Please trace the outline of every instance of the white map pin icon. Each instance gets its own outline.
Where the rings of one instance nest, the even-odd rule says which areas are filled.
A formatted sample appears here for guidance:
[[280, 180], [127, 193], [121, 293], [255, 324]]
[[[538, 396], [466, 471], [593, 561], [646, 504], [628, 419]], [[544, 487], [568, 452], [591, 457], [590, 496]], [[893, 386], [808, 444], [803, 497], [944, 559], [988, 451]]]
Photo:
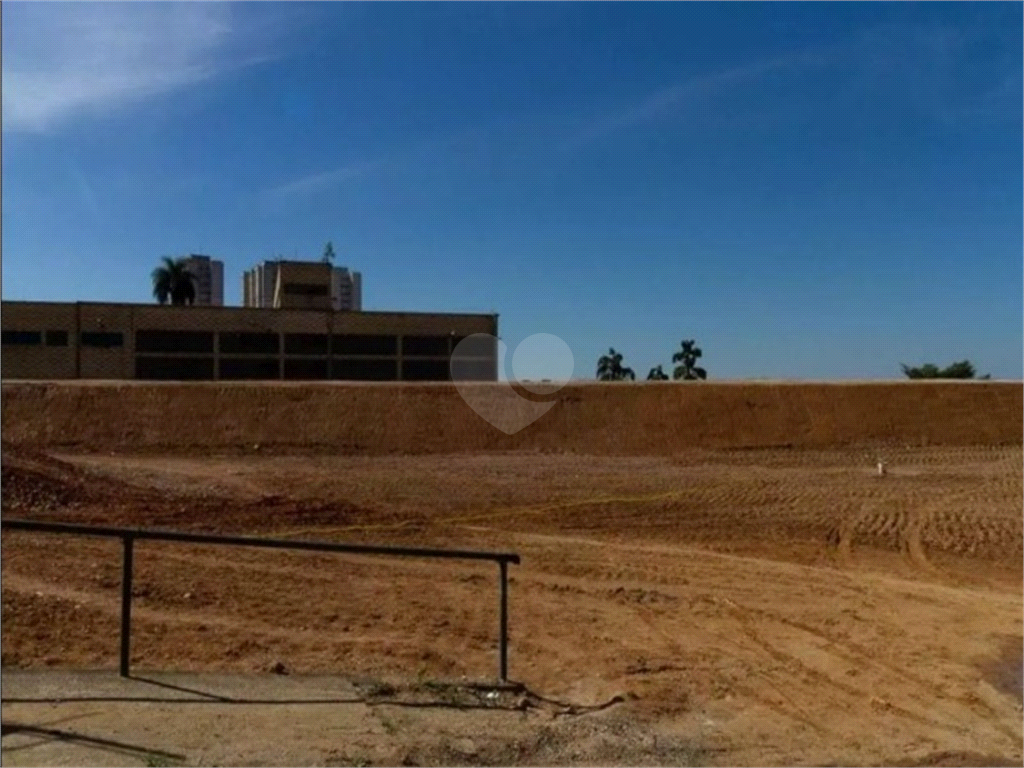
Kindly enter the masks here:
[[[516, 392], [509, 381], [493, 381], [493, 355], [496, 349], [498, 366], [503, 365], [507, 347], [501, 340], [489, 334], [473, 334], [459, 342], [452, 353], [450, 368], [453, 381], [461, 397], [478, 415], [493, 426], [510, 435], [522, 430], [553, 408], [557, 400], [539, 402], [526, 399]], [[571, 351], [564, 341], [550, 334], [536, 334], [523, 340], [516, 350], [513, 368], [524, 350], [527, 354], [542, 350], [547, 365], [558, 370], [558, 383], [545, 382], [542, 387], [526, 384], [521, 386], [532, 392], [550, 394], [562, 388], [571, 376], [574, 360]]]

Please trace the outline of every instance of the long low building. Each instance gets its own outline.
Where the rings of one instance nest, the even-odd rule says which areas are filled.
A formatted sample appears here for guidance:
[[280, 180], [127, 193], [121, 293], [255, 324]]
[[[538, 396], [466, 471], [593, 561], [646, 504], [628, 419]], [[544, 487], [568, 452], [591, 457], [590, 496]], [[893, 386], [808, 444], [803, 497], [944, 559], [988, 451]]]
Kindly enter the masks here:
[[3, 301], [0, 305], [0, 330], [2, 337], [0, 376], [7, 380], [128, 379], [184, 381], [245, 380], [449, 381], [451, 352], [467, 337], [484, 333], [459, 347], [459, 380], [497, 381], [497, 314], [450, 314], [177, 306], [82, 302], [72, 303]]

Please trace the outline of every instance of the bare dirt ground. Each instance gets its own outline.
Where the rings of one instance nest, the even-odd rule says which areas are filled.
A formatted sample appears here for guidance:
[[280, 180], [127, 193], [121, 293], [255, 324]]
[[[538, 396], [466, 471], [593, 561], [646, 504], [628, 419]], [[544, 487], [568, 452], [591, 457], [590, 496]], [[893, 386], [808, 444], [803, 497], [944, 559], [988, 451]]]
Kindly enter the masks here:
[[[309, 737], [309, 752], [231, 753], [200, 743], [188, 719], [180, 728], [189, 749], [167, 750], [186, 762], [481, 764], [1021, 764], [1024, 754], [1021, 718], [1022, 572], [1022, 452], [1020, 447], [886, 448], [887, 476], [875, 477], [876, 454], [859, 448], [690, 451], [667, 457], [598, 457], [528, 452], [416, 456], [269, 455], [259, 450], [194, 458], [97, 454], [51, 455], [4, 447], [2, 497], [5, 516], [314, 539], [514, 550], [524, 559], [511, 569], [511, 676], [539, 696], [577, 709], [555, 711], [540, 698], [514, 702], [514, 712], [404, 708], [397, 724], [362, 729], [360, 738]], [[371, 680], [399, 698], [444, 682], [493, 679], [496, 671], [497, 566], [303, 554], [141, 542], [136, 544], [133, 659], [135, 671], [319, 673]], [[5, 669], [116, 668], [121, 559], [118, 543], [4, 532], [2, 557], [2, 662]], [[257, 735], [278, 725], [261, 715], [219, 731]], [[95, 705], [75, 727], [130, 717]], [[146, 732], [168, 728], [168, 713], [154, 709]], [[314, 731], [321, 713], [292, 726]]]

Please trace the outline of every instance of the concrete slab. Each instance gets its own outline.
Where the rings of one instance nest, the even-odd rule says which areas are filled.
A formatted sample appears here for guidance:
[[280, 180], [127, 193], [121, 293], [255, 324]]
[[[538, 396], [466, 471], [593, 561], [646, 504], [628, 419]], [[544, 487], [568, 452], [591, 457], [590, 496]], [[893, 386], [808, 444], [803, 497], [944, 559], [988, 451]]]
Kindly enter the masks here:
[[229, 674], [197, 674], [174, 672], [140, 672], [125, 679], [110, 671], [58, 672], [47, 670], [11, 670], [0, 673], [0, 698], [5, 703], [33, 703], [79, 701], [105, 701], [173, 702], [180, 701], [242, 703], [357, 703], [362, 700], [353, 681], [325, 675]]
[[[322, 675], [140, 673], [127, 680], [110, 671], [10, 670], [0, 673], [3, 721], [0, 760], [4, 766], [351, 765], [474, 762], [474, 749], [504, 750], [506, 740], [530, 739], [535, 727], [551, 718], [517, 710], [512, 704], [517, 694], [502, 689], [486, 690], [463, 684], [458, 690], [438, 684], [390, 686], [378, 681], [349, 679]], [[452, 758], [448, 750], [453, 738], [470, 754]]]

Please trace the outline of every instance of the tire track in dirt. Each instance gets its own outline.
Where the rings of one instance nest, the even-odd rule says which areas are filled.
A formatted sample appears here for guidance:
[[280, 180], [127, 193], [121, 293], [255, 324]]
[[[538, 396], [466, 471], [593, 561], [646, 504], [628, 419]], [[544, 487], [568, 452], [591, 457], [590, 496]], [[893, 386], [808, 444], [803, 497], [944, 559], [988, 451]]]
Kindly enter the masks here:
[[[873, 457], [853, 451], [704, 452], [672, 461], [632, 458], [625, 463], [552, 455], [358, 459], [277, 460], [273, 457], [218, 458], [221, 467], [255, 490], [245, 506], [217, 496], [214, 473], [199, 471], [201, 460], [180, 458], [167, 476], [158, 457], [119, 471], [128, 479], [141, 468], [138, 488], [98, 484], [64, 466], [86, 506], [68, 513], [91, 522], [242, 528], [259, 536], [277, 528], [289, 536], [520, 551], [524, 564], [511, 570], [512, 668], [569, 690], [624, 686], [639, 693], [646, 712], [700, 718], [696, 703], [724, 715], [714, 727], [724, 740], [763, 756], [767, 745], [786, 745], [790, 759], [808, 749], [879, 763], [925, 741], [937, 751], [989, 744], [1017, 754], [1022, 743], [1013, 703], [979, 686], [975, 660], [990, 652], [989, 636], [1019, 632], [1019, 585], [1013, 585], [1013, 552], [1021, 550], [1020, 447], [968, 450], [894, 449], [885, 453], [890, 475], [873, 477]], [[336, 600], [359, 642], [349, 659], [364, 670], [448, 669], [463, 662], [490, 670], [494, 637], [492, 571], [437, 568], [426, 562], [324, 556], [266, 557], [238, 552], [158, 550], [146, 545], [136, 559], [136, 585], [148, 590], [136, 609], [146, 655], [165, 665], [179, 659], [210, 668], [265, 666], [264, 651], [299, 667], [330, 668], [347, 648], [331, 622]], [[87, 634], [99, 629], [116, 640], [117, 547], [52, 546], [53, 538], [4, 534], [4, 573], [67, 590], [68, 597], [91, 591], [110, 605], [100, 618], [79, 623], [66, 598], [32, 602], [19, 584], [3, 630], [13, 664], [36, 666], [52, 662], [38, 643], [67, 633], [52, 658], [109, 660], [110, 649]], [[22, 508], [47, 520], [61, 514], [62, 485], [41, 487], [25, 484]], [[360, 630], [359, 610], [383, 614], [379, 625]], [[193, 479], [189, 499], [173, 497], [173, 485]], [[216, 639], [194, 632], [196, 620], [215, 628]], [[120, 458], [101, 456], [94, 467], [117, 468]], [[416, 652], [441, 650], [427, 661]]]
[[[959, 722], [962, 718], [962, 712], [950, 711], [946, 703], [952, 698], [947, 688], [912, 673], [894, 664], [884, 662], [879, 655], [846, 639], [838, 639], [827, 633], [787, 617], [758, 609], [749, 609], [759, 620], [770, 619], [824, 641], [828, 652], [860, 667], [877, 669], [902, 680], [921, 690], [909, 695], [922, 710], [929, 711], [944, 709], [951, 722]], [[997, 716], [998, 712], [986, 702], [973, 696], [954, 698], [956, 705], [964, 707], [983, 718]], [[1005, 736], [1021, 743], [1021, 735], [993, 723]]]
[[[801, 661], [798, 654], [784, 651], [763, 638], [755, 627], [784, 626], [805, 634], [811, 639], [808, 645], [820, 652], [828, 653], [856, 669], [872, 669], [885, 676], [898, 679], [917, 691], [908, 693], [921, 712], [889, 701], [877, 705], [916, 723], [966, 732], [958, 723], [962, 720], [963, 711], [945, 711], [946, 719], [937, 719], [920, 713], [934, 711], [936, 699], [948, 698], [949, 692], [938, 684], [881, 660], [878, 655], [867, 648], [834, 635], [816, 629], [786, 616], [756, 608], [741, 608], [732, 600], [708, 597], [707, 601], [717, 606], [728, 606], [740, 621], [750, 641], [763, 652], [765, 657], [811, 677], [818, 683], [837, 689], [847, 698], [851, 706], [863, 706], [863, 701], [871, 699], [871, 692], [840, 681]], [[641, 604], [631, 604], [630, 608], [661, 641], [664, 647], [676, 657], [685, 658], [686, 654], [667, 628], [663, 627], [666, 611]], [[698, 632], [712, 637], [719, 647], [732, 647], [740, 658], [749, 657], [750, 648], [738, 643], [726, 632], [714, 632], [689, 626], [686, 631], [691, 637]], [[955, 703], [986, 719], [997, 713], [982, 702], [969, 699], [959, 699]], [[796, 714], [788, 714], [809, 725], [813, 719], [799, 709], [781, 690], [777, 692], [798, 709]], [[1021, 737], [1010, 729], [999, 727], [1001, 734], [1017, 742]], [[665, 581], [671, 581], [670, 572], [658, 564], [650, 564], [647, 568], [667, 574]], [[904, 519], [903, 526], [908, 538], [913, 535], [913, 526]], [[557, 537], [545, 535], [544, 539], [580, 541], [574, 537]], [[751, 666], [751, 673], [760, 677], [756, 659]], [[607, 575], [613, 580], [623, 572], [619, 569]], [[669, 590], [681, 599], [680, 590]], [[772, 701], [758, 697], [770, 705]]]
[[[746, 645], [737, 641], [731, 633], [702, 629], [701, 633], [711, 637], [715, 644], [732, 646], [737, 658], [742, 660], [748, 674], [761, 680], [788, 705], [788, 710], [751, 687], [730, 680], [731, 686], [780, 714], [809, 726], [821, 733], [838, 734], [812, 717], [787, 691], [764, 671], [763, 660], [773, 661], [783, 669], [813, 678], [815, 682], [836, 689], [847, 696], [848, 702], [842, 709], [860, 705], [870, 694], [851, 685], [840, 682], [804, 662], [797, 653], [783, 651], [762, 638], [765, 621], [800, 628], [808, 634], [832, 645], [838, 645], [814, 630], [804, 629], [782, 617], [755, 609], [743, 608], [727, 598], [710, 597], [707, 601], [736, 618], [739, 632], [751, 642]], [[662, 629], [652, 608], [642, 606], [631, 606], [640, 618], [661, 637], [667, 648], [679, 656], [683, 654], [682, 649], [666, 629]], [[894, 673], [896, 669], [877, 663], [868, 652], [855, 653], [848, 645], [845, 654], [829, 648], [829, 652], [858, 667], [880, 667]], [[913, 721], [942, 728], [951, 727], [946, 723], [931, 719], [886, 701], [883, 707]], [[749, 659], [752, 649], [760, 658]], [[757, 615], [756, 626], [750, 615]], [[925, 683], [924, 687], [935, 688]], [[965, 734], [969, 729], [960, 729]]]
[[921, 513], [914, 515], [904, 535], [904, 545], [907, 556], [912, 564], [924, 571], [931, 573], [940, 573], [939, 569], [934, 566], [928, 558], [921, 540], [921, 531], [924, 524]]
[[[796, 664], [803, 672], [813, 674], [834, 684], [835, 682], [802, 663], [794, 655], [781, 653], [775, 647], [763, 640], [752, 630], [750, 620], [742, 615], [742, 610], [733, 601], [706, 595], [704, 601], [719, 608], [729, 605], [740, 619], [740, 625], [748, 632], [759, 658], [750, 659], [751, 646], [737, 642], [729, 632], [717, 632], [691, 626], [687, 628], [688, 635], [701, 634], [710, 638], [714, 644], [733, 648], [733, 657], [744, 660], [749, 673], [763, 680], [782, 699], [791, 707], [792, 711], [781, 708], [774, 701], [759, 694], [753, 689], [748, 687], [744, 689], [745, 694], [752, 696], [779, 713], [820, 730], [829, 730], [819, 723], [768, 676], [760, 670], [764, 660], [771, 660], [791, 668]], [[629, 606], [637, 616], [661, 640], [663, 647], [679, 659], [687, 658], [685, 651], [664, 626], [665, 612], [640, 604], [631, 603]], [[870, 667], [873, 663], [867, 651], [859, 653], [852, 649], [843, 656], [849, 663]], [[864, 693], [858, 689], [837, 684], [846, 694], [855, 699], [864, 698]], [[760, 613], [759, 618], [769, 619], [777, 623], [785, 623], [784, 618]], [[622, 574], [621, 570], [608, 574], [610, 580], [615, 580]], [[905, 710], [900, 713], [909, 718], [920, 717], [911, 712]], [[651, 570], [664, 570], [658, 565], [650, 565]], [[557, 537], [545, 536], [544, 538], [568, 539], [571, 537]], [[751, 609], [749, 613], [757, 613], [756, 609]], [[836, 642], [831, 637], [827, 642]]]
[[[762, 637], [749, 620], [744, 620], [744, 633], [751, 642], [764, 649], [773, 659], [806, 678], [811, 678], [817, 685], [817, 691], [835, 689], [846, 695], [850, 699], [857, 702], [863, 701], [864, 691], [846, 683], [837, 680], [803, 661], [798, 653], [784, 651]], [[970, 729], [962, 726], [946, 723], [916, 713], [884, 699], [881, 703], [883, 709], [894, 712], [916, 723], [950, 729], [963, 734], [969, 733]], [[879, 701], [876, 697], [871, 702]]]
[[[205, 612], [186, 610], [166, 610], [137, 604], [133, 601], [132, 620], [162, 624], [215, 627], [283, 640], [328, 641], [332, 644], [368, 645], [381, 642], [381, 636], [354, 636], [348, 633], [342, 638], [336, 633], [315, 630], [285, 629], [265, 622], [241, 620]], [[105, 614], [120, 618], [120, 603], [92, 592], [67, 587], [12, 574], [4, 577], [3, 586], [5, 590], [24, 595], [49, 597], [88, 606]], [[389, 638], [389, 645], [419, 646], [411, 640], [404, 641]]]
[[[724, 680], [724, 685], [759, 703], [779, 715], [809, 727], [819, 734], [837, 735], [834, 731], [813, 717], [788, 694], [785, 689], [774, 681], [764, 670], [759, 660], [751, 661], [743, 657], [748, 656], [751, 649], [736, 640], [728, 633], [712, 631], [703, 628], [695, 630], [691, 626], [689, 634], [703, 634], [711, 638], [720, 649], [724, 645], [733, 646], [734, 652], [733, 658], [741, 663], [747, 675], [757, 678], [771, 689], [776, 696], [788, 705], [788, 709], [751, 686], [730, 678]], [[661, 625], [659, 618], [651, 608], [639, 605], [632, 605], [633, 612], [662, 640], [665, 647], [677, 658], [686, 658], [686, 653], [680, 645]], [[722, 601], [708, 597], [708, 601], [718, 606]]]
[[812, 642], [810, 646], [822, 652], [841, 658], [859, 668], [875, 668], [900, 678], [919, 689], [917, 693], [910, 693], [910, 697], [923, 712], [932, 713], [940, 710], [945, 717], [941, 720], [911, 710], [888, 699], [880, 700], [882, 708], [917, 723], [965, 734], [972, 733], [972, 728], [961, 725], [964, 719], [960, 706], [980, 717], [1019, 748], [1024, 742], [1021, 734], [992, 719], [999, 713], [980, 698], [972, 696], [956, 698], [950, 708], [950, 693], [942, 687], [879, 660], [878, 656], [845, 640], [840, 641], [822, 632], [778, 614], [755, 608], [744, 609], [732, 603], [733, 612], [743, 624], [745, 634], [778, 662], [792, 664], [802, 673], [811, 676], [816, 682], [838, 689], [855, 702], [861, 702], [871, 693], [849, 684], [839, 681], [803, 661], [798, 653], [783, 650], [761, 637], [765, 625], [782, 624], [825, 642], [825, 649]]

